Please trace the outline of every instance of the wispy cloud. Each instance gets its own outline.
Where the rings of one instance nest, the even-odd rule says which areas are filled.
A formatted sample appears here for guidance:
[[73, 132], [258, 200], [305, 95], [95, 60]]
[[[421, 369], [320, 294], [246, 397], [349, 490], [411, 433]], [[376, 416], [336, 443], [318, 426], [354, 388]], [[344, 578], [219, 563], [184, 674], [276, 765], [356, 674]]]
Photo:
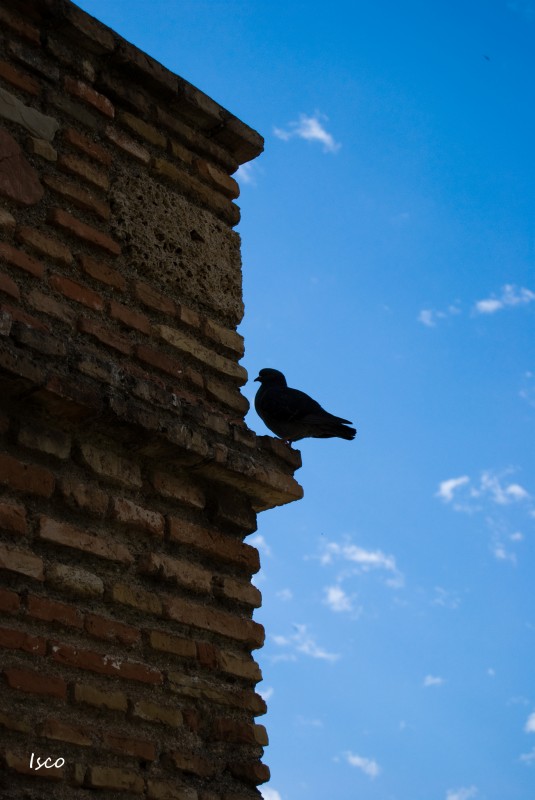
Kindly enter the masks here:
[[344, 755], [348, 763], [348, 764], [361, 770], [364, 774], [373, 779], [379, 775], [381, 771], [379, 764], [373, 759], [354, 754], [351, 752], [346, 752]]
[[450, 304], [446, 310], [438, 310], [426, 308], [420, 311], [417, 318], [419, 322], [420, 322], [427, 327], [436, 327], [438, 322], [452, 316], [460, 315], [461, 310], [458, 304]]
[[[480, 476], [479, 483], [474, 483], [469, 476], [465, 475], [455, 478], [451, 478], [441, 482], [435, 495], [446, 503], [450, 503], [457, 498], [461, 487], [467, 487], [467, 491], [463, 493], [464, 500], [488, 500], [497, 505], [503, 506], [530, 499], [530, 494], [521, 484], [514, 482], [508, 482], [503, 479], [514, 470], [508, 469], [499, 474], [489, 470], [484, 470]], [[466, 504], [454, 504], [455, 510], [462, 511], [482, 510], [478, 507], [472, 507]]]
[[435, 605], [454, 610], [458, 609], [461, 602], [459, 597], [456, 593], [437, 586], [435, 589], [435, 596], [432, 602]]
[[340, 585], [335, 585], [333, 586], [325, 587], [325, 598], [324, 602], [333, 612], [350, 612], [354, 611], [353, 598], [347, 594]]
[[524, 731], [527, 733], [535, 733], [535, 711], [533, 711], [529, 716], [526, 722], [524, 727]]
[[476, 302], [473, 309], [475, 314], [493, 314], [505, 308], [529, 304], [535, 300], [535, 292], [523, 287], [518, 287], [513, 284], [507, 284], [502, 287], [501, 292], [499, 296], [494, 295]]
[[470, 800], [478, 795], [478, 790], [476, 786], [471, 786], [469, 787], [462, 787], [458, 789], [452, 790], [448, 790], [446, 794], [446, 800]]
[[380, 550], [369, 550], [350, 542], [343, 543], [327, 542], [324, 547], [324, 551], [320, 558], [321, 565], [331, 564], [335, 559], [342, 560], [351, 564], [357, 573], [364, 573], [374, 570], [383, 571], [390, 574], [386, 583], [394, 589], [403, 586], [404, 581], [402, 573], [398, 569], [394, 556], [385, 554]]
[[328, 122], [329, 118], [317, 111], [312, 115], [300, 114], [299, 119], [291, 122], [284, 128], [274, 127], [273, 131], [276, 137], [286, 142], [292, 138], [299, 138], [307, 141], [320, 143], [323, 147], [324, 152], [336, 153], [341, 147], [340, 143], [336, 142], [332, 134], [327, 131], [324, 123]]
[[426, 688], [443, 685], [445, 683], [445, 679], [439, 676], [434, 676], [429, 674], [424, 677], [422, 685]]
[[258, 533], [248, 539], [248, 543], [254, 547], [255, 547], [267, 557], [271, 557], [272, 552], [270, 547], [263, 536]]
[[287, 602], [293, 599], [293, 593], [288, 587], [276, 592], [276, 597], [284, 602]]
[[281, 794], [276, 790], [272, 788], [268, 787], [263, 787], [260, 789], [263, 800], [282, 800]]
[[248, 162], [239, 166], [239, 167], [234, 176], [237, 181], [244, 184], [255, 186], [256, 184], [256, 168], [254, 164], [250, 162]]
[[452, 501], [456, 490], [460, 487], [470, 482], [469, 476], [465, 475], [456, 478], [451, 478], [441, 482], [435, 495], [447, 503]]
[[[294, 660], [291, 656], [292, 652], [306, 655], [312, 658], [334, 662], [340, 658], [339, 654], [329, 652], [319, 645], [308, 631], [308, 626], [304, 624], [294, 624], [295, 632], [289, 636], [277, 635], [272, 636], [273, 642], [280, 647], [288, 648], [289, 652], [289, 659]], [[275, 660], [281, 660], [277, 655]]]
[[530, 766], [535, 763], [535, 746], [529, 753], [523, 754], [519, 757], [519, 760], [524, 763]]

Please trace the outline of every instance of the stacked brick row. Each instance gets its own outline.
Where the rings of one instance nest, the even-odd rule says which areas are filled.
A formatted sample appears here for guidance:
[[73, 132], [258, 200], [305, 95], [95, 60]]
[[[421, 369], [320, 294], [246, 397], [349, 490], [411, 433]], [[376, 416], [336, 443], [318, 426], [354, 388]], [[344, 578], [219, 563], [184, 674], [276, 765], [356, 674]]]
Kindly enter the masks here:
[[256, 529], [256, 512], [299, 498], [303, 492], [292, 476], [300, 457], [269, 437], [257, 437], [243, 422], [249, 405], [239, 390], [248, 377], [239, 363], [244, 343], [236, 328], [243, 314], [239, 236], [231, 229], [239, 219], [233, 171], [261, 151], [261, 137], [213, 101], [67, 1], [0, 1], [0, 660], [3, 682], [0, 702], [1, 790], [3, 798], [48, 797], [69, 798], [147, 797], [153, 800], [247, 800], [270, 774], [261, 761], [267, 732], [254, 720], [266, 707], [254, 688], [262, 676], [251, 652], [263, 644], [264, 631], [252, 617], [262, 598], [250, 579], [259, 568], [258, 552], [243, 539]]

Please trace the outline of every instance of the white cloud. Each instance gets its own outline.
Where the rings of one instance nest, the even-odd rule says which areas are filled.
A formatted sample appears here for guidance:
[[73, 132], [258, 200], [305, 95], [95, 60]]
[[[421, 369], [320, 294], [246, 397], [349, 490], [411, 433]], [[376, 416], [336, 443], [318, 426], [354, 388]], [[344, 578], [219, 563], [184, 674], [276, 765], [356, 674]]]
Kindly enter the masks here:
[[511, 483], [504, 487], [500, 481], [501, 476], [493, 474], [489, 471], [484, 471], [481, 476], [480, 489], [481, 493], [488, 493], [496, 504], [504, 505], [521, 500], [529, 499], [529, 494], [525, 488], [516, 483]]
[[524, 731], [527, 733], [535, 733], [535, 711], [533, 711], [529, 716], [526, 722], [524, 727]]
[[248, 539], [248, 544], [255, 547], [267, 557], [271, 556], [272, 552], [270, 547], [263, 536], [257, 533]]
[[[275, 635], [271, 637], [275, 644], [281, 647], [288, 647], [299, 653], [309, 656], [312, 658], [334, 662], [339, 659], [340, 655], [329, 652], [317, 644], [314, 639], [308, 631], [307, 625], [301, 624], [293, 624], [296, 632], [289, 636]], [[290, 655], [285, 660], [294, 660]], [[281, 660], [279, 656], [276, 660]]]
[[234, 176], [236, 180], [240, 183], [251, 185], [256, 185], [255, 174], [255, 165], [250, 162], [240, 165]]
[[432, 602], [435, 605], [454, 610], [459, 608], [461, 602], [459, 596], [453, 592], [437, 586], [435, 589], [435, 596]]
[[535, 763], [535, 746], [529, 753], [523, 754], [521, 755], [519, 760], [524, 763], [525, 763], [530, 766], [534, 763]]
[[276, 597], [285, 602], [289, 601], [293, 599], [293, 593], [290, 589], [286, 588], [281, 590], [276, 593]]
[[[428, 327], [436, 327], [438, 320], [442, 320], [452, 316], [460, 314], [461, 310], [457, 304], [450, 304], [446, 310], [422, 309], [418, 315], [417, 320]], [[458, 299], [455, 303], [459, 303]]]
[[502, 288], [500, 297], [492, 296], [476, 302], [474, 308], [474, 312], [478, 314], [492, 314], [507, 307], [513, 307], [521, 305], [527, 305], [535, 300], [535, 292], [523, 287], [519, 288], [512, 284], [505, 284]]
[[423, 686], [427, 688], [433, 686], [439, 686], [444, 684], [445, 679], [439, 676], [434, 676], [429, 674], [425, 676], [423, 682]]
[[445, 502], [449, 502], [453, 499], [455, 490], [461, 486], [470, 482], [470, 478], [465, 475], [457, 478], [452, 478], [441, 482], [435, 496], [439, 497]]
[[477, 787], [471, 786], [464, 788], [464, 787], [454, 790], [448, 790], [446, 796], [446, 800], [469, 800], [477, 795], [478, 791]]
[[337, 585], [334, 586], [326, 587], [325, 590], [326, 597], [324, 602], [333, 612], [342, 612], [346, 611], [349, 612], [353, 611], [353, 607], [352, 598], [345, 593], [341, 586]]
[[435, 327], [436, 323], [434, 320], [434, 312], [430, 309], [422, 309], [419, 314], [417, 319], [423, 324], [429, 327]]
[[276, 790], [272, 788], [268, 787], [263, 787], [260, 789], [263, 800], [282, 800], [281, 794]]
[[258, 689], [258, 693], [264, 700], [266, 702], [273, 696], [274, 692], [274, 691], [273, 687], [266, 687], [262, 689]]
[[281, 140], [286, 141], [295, 137], [308, 141], [322, 143], [324, 152], [336, 153], [340, 149], [341, 145], [335, 141], [334, 137], [325, 129], [324, 122], [328, 121], [328, 117], [318, 112], [312, 115], [300, 114], [298, 121], [294, 121], [289, 123], [286, 129], [274, 127], [273, 132]]
[[347, 761], [350, 765], [359, 769], [366, 775], [372, 779], [376, 777], [380, 774], [381, 769], [379, 765], [375, 760], [355, 754], [346, 751], [345, 756]]

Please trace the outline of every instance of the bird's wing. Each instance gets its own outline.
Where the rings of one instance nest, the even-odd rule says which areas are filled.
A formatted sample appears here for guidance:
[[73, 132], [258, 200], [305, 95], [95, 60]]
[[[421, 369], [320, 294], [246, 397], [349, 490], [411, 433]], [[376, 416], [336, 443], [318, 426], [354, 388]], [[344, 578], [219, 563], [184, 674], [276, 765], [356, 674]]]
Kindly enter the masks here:
[[267, 391], [262, 399], [262, 412], [274, 422], [308, 421], [313, 424], [320, 420], [324, 421], [328, 418], [332, 421], [347, 423], [350, 422], [330, 414], [322, 408], [319, 403], [302, 391], [290, 388], [272, 389]]

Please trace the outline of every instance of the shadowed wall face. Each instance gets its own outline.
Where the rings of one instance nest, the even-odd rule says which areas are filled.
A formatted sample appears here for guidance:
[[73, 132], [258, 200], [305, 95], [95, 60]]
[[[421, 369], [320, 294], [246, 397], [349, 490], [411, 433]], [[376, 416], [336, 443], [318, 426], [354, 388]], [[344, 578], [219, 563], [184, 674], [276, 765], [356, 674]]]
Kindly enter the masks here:
[[0, 2], [0, 659], [2, 687], [0, 706], [0, 786], [2, 798], [86, 798], [90, 789], [103, 798], [144, 796], [153, 800], [247, 800], [270, 773], [260, 760], [268, 737], [254, 719], [266, 709], [254, 686], [262, 677], [251, 652], [262, 645], [265, 631], [251, 618], [262, 599], [250, 579], [260, 566], [257, 551], [243, 540], [256, 529], [256, 512], [300, 498], [302, 491], [292, 476], [300, 456], [269, 437], [257, 437], [243, 422], [249, 404], [239, 391], [248, 377], [240, 363], [244, 340], [235, 330], [243, 315], [237, 197], [233, 171], [262, 151], [262, 138], [205, 95], [67, 1]]

